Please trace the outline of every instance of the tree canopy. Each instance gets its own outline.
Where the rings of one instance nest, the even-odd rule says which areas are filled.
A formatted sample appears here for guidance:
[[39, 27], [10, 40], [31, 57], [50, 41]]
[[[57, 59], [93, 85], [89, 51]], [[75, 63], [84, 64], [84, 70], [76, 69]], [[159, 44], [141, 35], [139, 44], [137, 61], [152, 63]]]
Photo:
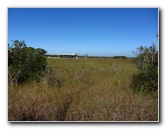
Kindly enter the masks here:
[[45, 56], [46, 52], [44, 49], [40, 48], [27, 47], [25, 43], [25, 41], [14, 40], [12, 45], [8, 45], [8, 70], [9, 80], [12, 86], [14, 81], [16, 85], [19, 83], [23, 83], [29, 81], [35, 80], [39, 80], [45, 70], [46, 66], [46, 58]]

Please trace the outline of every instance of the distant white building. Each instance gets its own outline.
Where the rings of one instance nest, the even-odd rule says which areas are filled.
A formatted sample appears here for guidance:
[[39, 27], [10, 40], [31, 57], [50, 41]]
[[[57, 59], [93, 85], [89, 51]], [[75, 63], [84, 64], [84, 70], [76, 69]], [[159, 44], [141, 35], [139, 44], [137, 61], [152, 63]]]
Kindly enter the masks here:
[[79, 54], [77, 53], [63, 53], [59, 54], [60, 58], [79, 58]]

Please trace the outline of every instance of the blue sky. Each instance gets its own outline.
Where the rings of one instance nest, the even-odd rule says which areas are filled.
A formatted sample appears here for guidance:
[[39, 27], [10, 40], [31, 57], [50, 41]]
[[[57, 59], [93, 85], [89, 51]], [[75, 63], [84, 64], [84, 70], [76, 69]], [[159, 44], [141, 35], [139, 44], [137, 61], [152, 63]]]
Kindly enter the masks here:
[[8, 43], [12, 44], [11, 40], [17, 39], [21, 41], [24, 40], [27, 46], [31, 46], [35, 48], [42, 48], [46, 50], [48, 54], [71, 53], [79, 53], [80, 55], [87, 54], [90, 56], [114, 56], [121, 55], [131, 57], [135, 55], [130, 51], [136, 50], [137, 47], [142, 46], [150, 46], [153, 40], [157, 43], [156, 35], [158, 32], [158, 8], [8, 8]]

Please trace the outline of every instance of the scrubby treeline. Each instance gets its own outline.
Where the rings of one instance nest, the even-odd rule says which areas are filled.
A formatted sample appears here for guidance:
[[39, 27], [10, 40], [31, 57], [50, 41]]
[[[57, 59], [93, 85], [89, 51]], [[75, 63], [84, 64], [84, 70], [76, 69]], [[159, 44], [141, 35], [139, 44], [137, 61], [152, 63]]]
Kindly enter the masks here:
[[125, 56], [115, 56], [111, 58], [115, 59], [127, 59], [127, 57]]

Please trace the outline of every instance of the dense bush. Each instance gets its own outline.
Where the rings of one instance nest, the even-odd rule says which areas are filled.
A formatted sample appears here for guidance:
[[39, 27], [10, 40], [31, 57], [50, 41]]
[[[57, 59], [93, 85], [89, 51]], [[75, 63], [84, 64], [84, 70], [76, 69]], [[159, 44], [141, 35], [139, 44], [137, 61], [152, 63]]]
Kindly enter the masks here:
[[16, 87], [18, 83], [22, 83], [34, 80], [39, 80], [43, 73], [44, 73], [46, 66], [46, 58], [45, 56], [46, 52], [44, 49], [38, 48], [36, 49], [32, 47], [27, 47], [24, 41], [22, 41], [14, 40], [12, 45], [10, 46], [9, 44], [8, 49], [8, 71], [9, 81], [12, 86], [15, 81]]
[[138, 91], [142, 93], [150, 93], [154, 95], [155, 96], [157, 96], [158, 90], [158, 52], [155, 45], [153, 43], [149, 48], [141, 46], [142, 47], [137, 48], [137, 51], [133, 53], [137, 56], [136, 59], [134, 61], [138, 67], [139, 68], [139, 72], [134, 75], [133, 78], [132, 82], [132, 86], [135, 91]]
[[115, 59], [127, 59], [127, 57], [125, 56], [115, 56], [111, 58]]

